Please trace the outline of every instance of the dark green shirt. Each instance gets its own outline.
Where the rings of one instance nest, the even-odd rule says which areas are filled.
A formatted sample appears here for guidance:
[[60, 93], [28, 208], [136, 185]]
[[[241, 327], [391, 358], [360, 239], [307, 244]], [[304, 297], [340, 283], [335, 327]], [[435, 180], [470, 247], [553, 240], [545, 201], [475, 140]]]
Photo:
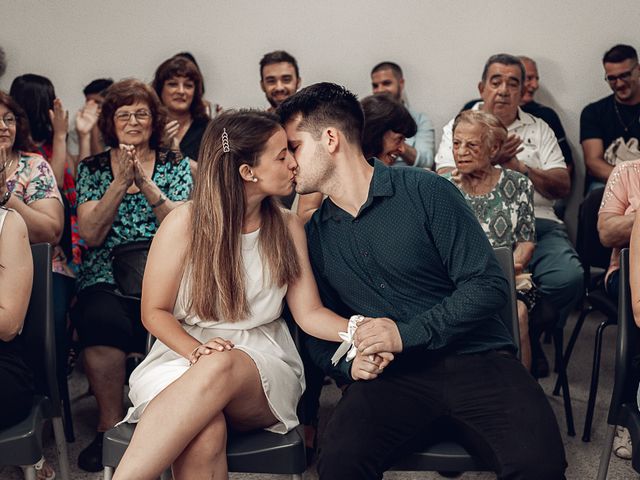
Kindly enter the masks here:
[[[455, 186], [433, 173], [414, 168], [389, 168], [376, 159], [367, 200], [355, 218], [336, 206], [328, 197], [306, 225], [310, 258], [324, 305], [342, 315], [360, 314], [371, 317], [388, 317], [396, 322], [403, 342], [403, 351], [423, 349], [440, 353], [473, 353], [496, 349], [515, 349], [510, 332], [497, 314], [508, 298], [508, 286], [488, 240], [473, 213]], [[309, 338], [307, 345], [311, 358], [328, 373], [344, 375], [350, 381], [350, 365], [343, 361], [331, 372], [329, 360], [338, 344]]]

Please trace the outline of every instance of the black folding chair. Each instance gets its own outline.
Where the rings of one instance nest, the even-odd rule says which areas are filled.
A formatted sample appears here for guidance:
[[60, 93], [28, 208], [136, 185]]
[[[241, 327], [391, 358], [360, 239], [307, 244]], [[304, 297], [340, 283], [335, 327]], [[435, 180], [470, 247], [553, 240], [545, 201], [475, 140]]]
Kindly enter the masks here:
[[[604, 288], [604, 272], [592, 275], [591, 268], [595, 267], [606, 270], [610, 262], [611, 249], [605, 248], [600, 242], [597, 226], [598, 212], [604, 191], [603, 188], [591, 191], [586, 197], [580, 207], [577, 241], [577, 250], [583, 266], [585, 275], [584, 279], [586, 308], [583, 309], [577, 321], [564, 353], [564, 364], [567, 368], [574, 347], [585, 320], [591, 314], [597, 311], [602, 312], [607, 318], [599, 325], [596, 333], [592, 369], [591, 382], [582, 441], [589, 442], [597, 394], [602, 346], [604, 330], [609, 326], [617, 323], [618, 310], [616, 302], [609, 298]], [[559, 377], [553, 392], [557, 396], [562, 386]]]
[[[32, 292], [22, 334], [27, 352], [26, 361], [34, 373], [37, 394], [34, 399], [31, 411], [28, 417], [18, 424], [0, 431], [0, 465], [35, 465], [43, 456], [42, 434], [43, 420], [52, 420], [58, 455], [60, 479], [69, 479], [69, 465], [62, 418], [61, 400], [57, 380], [55, 330], [53, 312], [53, 298], [51, 264], [51, 246], [47, 244], [36, 244], [31, 247], [34, 267]], [[36, 472], [33, 466], [26, 471], [26, 480], [35, 480]]]
[[[471, 453], [463, 446], [452, 440], [434, 442], [432, 439], [425, 439], [423, 444], [418, 446], [415, 451], [405, 456], [393, 466], [390, 470], [403, 471], [427, 471], [450, 472], [483, 471], [490, 471], [494, 469], [488, 465], [475, 455]], [[500, 313], [500, 317], [512, 333], [515, 344], [519, 347], [519, 327], [517, 311], [517, 303], [515, 283], [515, 276], [512, 251], [509, 247], [498, 247], [493, 249], [508, 281], [510, 295], [509, 300]]]
[[[293, 480], [302, 480], [302, 474], [306, 469], [306, 453], [303, 438], [298, 427], [283, 435], [262, 430], [239, 434], [229, 435], [227, 443], [227, 463], [229, 472], [255, 473], [291, 475]], [[114, 472], [131, 440], [136, 425], [125, 423], [111, 429], [104, 434], [103, 449], [104, 480], [111, 480]], [[149, 351], [155, 339], [150, 334], [147, 339], [147, 352]], [[166, 471], [162, 478], [170, 478]]]
[[635, 323], [632, 308], [629, 280], [629, 249], [624, 249], [621, 253], [621, 262], [619, 290], [619, 315], [615, 367], [614, 384], [607, 422], [608, 428], [601, 456], [597, 479], [602, 480], [606, 479], [616, 427], [618, 425], [628, 428], [632, 442], [632, 468], [640, 474], [640, 413], [637, 402], [637, 393], [640, 380], [640, 371], [638, 364], [640, 357], [640, 333]]

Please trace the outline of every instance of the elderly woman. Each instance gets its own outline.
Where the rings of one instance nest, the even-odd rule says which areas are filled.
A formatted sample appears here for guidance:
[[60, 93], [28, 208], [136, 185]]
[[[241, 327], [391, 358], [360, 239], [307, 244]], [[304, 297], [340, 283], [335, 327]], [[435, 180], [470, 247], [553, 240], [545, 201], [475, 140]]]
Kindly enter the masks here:
[[103, 433], [123, 417], [122, 392], [125, 379], [125, 365], [128, 354], [144, 352], [146, 333], [140, 319], [140, 301], [122, 294], [123, 287], [117, 285], [112, 260], [125, 245], [150, 241], [166, 215], [189, 196], [192, 184], [189, 162], [178, 153], [159, 147], [164, 130], [166, 119], [158, 97], [150, 87], [137, 80], [125, 80], [116, 83], [109, 88], [102, 107], [99, 123], [105, 142], [111, 149], [82, 161], [77, 172], [79, 231], [89, 247], [80, 269], [78, 302], [72, 315], [84, 350], [85, 370], [99, 407], [98, 433], [93, 441], [79, 456], [78, 465], [86, 471], [102, 470], [101, 458]]
[[[507, 136], [507, 130], [495, 116], [484, 112], [467, 110], [459, 114], [453, 123], [453, 154], [457, 169], [446, 176], [458, 187], [473, 210], [493, 247], [507, 246], [512, 248], [516, 273], [525, 284], [528, 280], [521, 276], [532, 257], [535, 247], [535, 228], [532, 184], [528, 178], [518, 172], [493, 165], [492, 160], [499, 152]], [[528, 307], [532, 306], [525, 292], [531, 291], [532, 286], [529, 280], [528, 285], [518, 285], [518, 313], [520, 332], [521, 361], [527, 369], [531, 369], [531, 350], [528, 321]]]
[[152, 85], [163, 104], [168, 109], [169, 119], [166, 129], [166, 135], [173, 149], [178, 149], [186, 156], [193, 160], [197, 160], [200, 144], [209, 119], [206, 106], [203, 100], [203, 79], [199, 69], [191, 60], [179, 54], [162, 63], [156, 71]]

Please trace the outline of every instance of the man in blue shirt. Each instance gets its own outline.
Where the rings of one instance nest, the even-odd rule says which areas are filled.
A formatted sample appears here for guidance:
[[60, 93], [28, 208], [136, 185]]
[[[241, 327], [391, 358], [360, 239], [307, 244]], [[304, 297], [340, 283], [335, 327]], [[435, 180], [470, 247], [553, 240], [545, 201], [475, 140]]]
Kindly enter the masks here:
[[[557, 424], [543, 391], [517, 360], [511, 334], [497, 313], [508, 298], [507, 283], [485, 235], [457, 188], [441, 177], [419, 169], [393, 169], [376, 160], [369, 164], [360, 147], [364, 116], [356, 97], [342, 87], [327, 82], [305, 88], [282, 104], [278, 110], [297, 164], [296, 179], [298, 193], [321, 192], [329, 196], [306, 225], [310, 257], [324, 304], [345, 316], [360, 314], [368, 318], [354, 334], [358, 353], [351, 363], [341, 360], [334, 369], [329, 361], [337, 345], [310, 339], [306, 345], [313, 360], [341, 382], [349, 383], [327, 426], [318, 464], [320, 479], [377, 479], [403, 455], [407, 442], [426, 433], [436, 421], [449, 420], [458, 426], [464, 441], [470, 442], [502, 479], [563, 479], [566, 462]], [[391, 351], [396, 358], [382, 371], [374, 354]]]
[[[415, 111], [407, 107], [417, 125], [417, 131], [415, 135], [405, 140], [406, 144], [402, 157], [398, 157], [395, 163], [397, 165], [407, 165], [429, 169], [433, 169], [434, 163], [435, 135], [434, 127], [425, 113]], [[405, 82], [401, 67], [393, 62], [385, 61], [374, 66], [371, 73], [372, 90], [374, 94], [385, 93], [401, 103], [405, 103]]]

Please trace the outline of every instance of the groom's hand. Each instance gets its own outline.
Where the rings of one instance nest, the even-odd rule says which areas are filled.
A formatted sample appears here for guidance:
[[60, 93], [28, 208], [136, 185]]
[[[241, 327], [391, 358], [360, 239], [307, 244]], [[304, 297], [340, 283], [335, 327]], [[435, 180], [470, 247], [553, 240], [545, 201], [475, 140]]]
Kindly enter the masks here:
[[351, 368], [351, 375], [354, 380], [372, 380], [378, 377], [382, 373], [384, 369], [394, 358], [393, 354], [386, 352], [380, 354], [363, 356], [359, 352], [353, 360]]
[[359, 324], [355, 334], [354, 341], [359, 353], [364, 356], [386, 352], [396, 353], [401, 352], [403, 348], [402, 341], [397, 325], [393, 320], [384, 317], [378, 318], [368, 318], [360, 324]]

